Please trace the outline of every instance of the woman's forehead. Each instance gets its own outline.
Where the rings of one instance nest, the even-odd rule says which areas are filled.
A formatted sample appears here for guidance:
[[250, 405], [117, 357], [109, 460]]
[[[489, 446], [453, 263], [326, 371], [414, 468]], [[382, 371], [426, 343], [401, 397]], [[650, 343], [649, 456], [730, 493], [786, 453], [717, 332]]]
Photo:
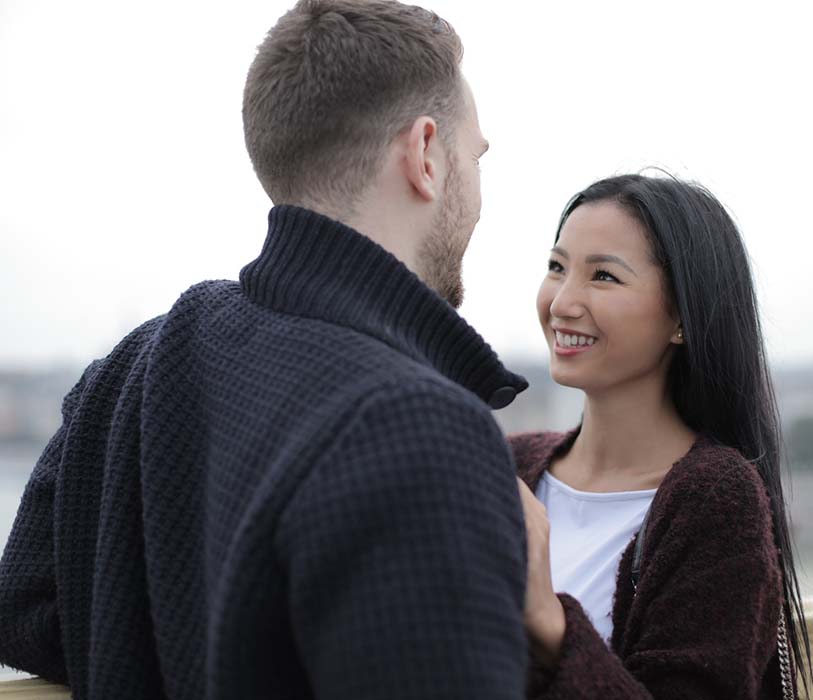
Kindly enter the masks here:
[[642, 260], [651, 258], [651, 247], [646, 229], [638, 220], [617, 203], [609, 201], [601, 201], [580, 205], [569, 215], [562, 228], [557, 246], [573, 254], [580, 255], [605, 254], [609, 253], [617, 254], [621, 251]]

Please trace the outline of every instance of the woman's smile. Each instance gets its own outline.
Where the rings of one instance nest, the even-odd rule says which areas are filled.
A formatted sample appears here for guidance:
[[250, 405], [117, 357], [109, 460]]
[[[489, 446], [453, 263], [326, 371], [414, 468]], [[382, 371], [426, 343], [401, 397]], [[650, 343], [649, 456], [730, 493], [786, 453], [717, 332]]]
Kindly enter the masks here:
[[554, 350], [557, 355], [568, 356], [579, 354], [585, 352], [593, 347], [598, 339], [592, 336], [566, 329], [558, 330], [554, 329], [555, 341], [554, 346]]

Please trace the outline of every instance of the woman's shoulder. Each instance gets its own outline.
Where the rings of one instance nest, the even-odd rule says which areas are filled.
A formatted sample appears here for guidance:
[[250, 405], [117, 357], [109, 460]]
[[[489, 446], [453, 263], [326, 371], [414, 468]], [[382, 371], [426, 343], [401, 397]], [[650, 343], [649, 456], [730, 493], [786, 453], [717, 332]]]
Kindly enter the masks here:
[[771, 524], [771, 509], [769, 495], [756, 464], [748, 460], [735, 448], [722, 445], [705, 436], [700, 436], [688, 453], [672, 467], [659, 488], [657, 498], [659, 509], [671, 511], [674, 518], [675, 511], [690, 511], [695, 522], [705, 522], [706, 526], [725, 522], [740, 528], [745, 522], [762, 527]]
[[537, 461], [546, 457], [565, 441], [570, 432], [546, 431], [527, 431], [508, 435], [507, 439], [517, 461]]
[[537, 431], [516, 433], [509, 435], [507, 439], [512, 451], [516, 465], [518, 474], [526, 483], [535, 484], [540, 474], [546, 467], [555, 453], [563, 449], [575, 439], [576, 429], [567, 432], [547, 431]]
[[552, 431], [524, 431], [510, 434], [506, 437], [513, 450], [543, 450], [560, 441], [568, 434], [566, 432]]
[[744, 491], [764, 491], [764, 486], [756, 464], [746, 459], [737, 449], [723, 445], [706, 436], [700, 435], [690, 450], [673, 466], [661, 485], [662, 490], [679, 489], [684, 493], [696, 491], [707, 495], [722, 490], [735, 494]]

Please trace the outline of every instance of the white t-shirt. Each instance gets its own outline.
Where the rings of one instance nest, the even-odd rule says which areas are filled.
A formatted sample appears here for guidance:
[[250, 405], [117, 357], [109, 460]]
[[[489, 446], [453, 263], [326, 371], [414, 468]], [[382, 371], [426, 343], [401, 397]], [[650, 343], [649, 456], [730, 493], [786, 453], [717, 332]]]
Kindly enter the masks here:
[[579, 491], [565, 484], [545, 471], [535, 494], [547, 508], [550, 525], [550, 558], [554, 591], [568, 593], [580, 602], [602, 638], [608, 643], [612, 632], [611, 613], [618, 567], [622, 553], [640, 527], [657, 489], [623, 492], [601, 493]]

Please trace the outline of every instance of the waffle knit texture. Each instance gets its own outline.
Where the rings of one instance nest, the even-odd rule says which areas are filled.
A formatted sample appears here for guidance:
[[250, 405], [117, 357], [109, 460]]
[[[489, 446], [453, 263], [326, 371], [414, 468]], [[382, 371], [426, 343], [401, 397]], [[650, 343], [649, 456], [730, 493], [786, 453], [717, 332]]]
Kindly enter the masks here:
[[489, 409], [507, 404], [528, 383], [506, 370], [489, 347], [457, 313], [384, 249], [352, 229], [308, 210], [276, 206], [269, 215], [269, 233], [260, 256], [242, 270], [239, 282], [212, 281], [193, 286], [168, 312], [133, 331], [104, 359], [91, 364], [64, 402], [62, 427], [47, 446], [28, 483], [0, 565], [0, 662], [70, 686], [75, 700], [235, 699], [512, 699], [522, 698], [528, 654], [522, 621], [525, 579], [524, 527], [511, 453]]
[[[774, 544], [769, 496], [755, 467], [735, 451], [701, 435], [689, 452], [670, 469], [653, 499], [644, 544], [637, 592], [633, 589], [631, 573], [635, 536], [620, 559], [612, 617], [614, 627], [609, 650], [580, 605], [571, 595], [559, 593], [566, 614], [566, 630], [558, 666], [551, 670], [536, 661], [532, 646], [527, 697], [532, 700], [747, 700], [782, 699], [777, 653], [777, 628], [782, 595], [778, 553]], [[510, 437], [520, 477], [534, 490], [551, 461], [568, 450], [579, 432], [565, 433], [525, 433]]]

